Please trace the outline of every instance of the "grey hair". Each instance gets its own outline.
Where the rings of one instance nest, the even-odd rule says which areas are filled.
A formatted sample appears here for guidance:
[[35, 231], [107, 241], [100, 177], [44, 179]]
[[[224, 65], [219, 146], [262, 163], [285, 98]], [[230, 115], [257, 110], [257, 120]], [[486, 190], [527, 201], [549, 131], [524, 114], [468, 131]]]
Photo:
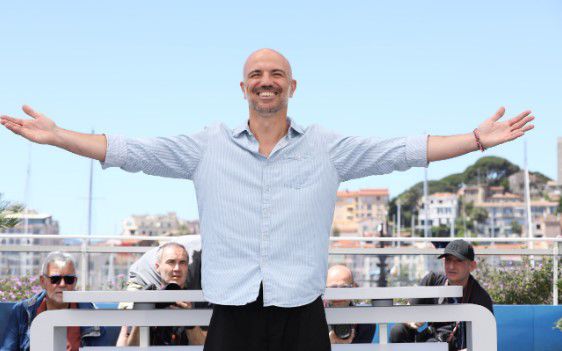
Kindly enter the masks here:
[[41, 272], [43, 275], [47, 275], [49, 266], [50, 263], [59, 262], [66, 264], [70, 262], [71, 263], [72, 263], [75, 268], [76, 264], [73, 256], [67, 253], [60, 251], [53, 251], [55, 252], [50, 252], [42, 263]]
[[162, 254], [165, 248], [170, 247], [176, 247], [180, 248], [186, 252], [187, 260], [189, 263], [189, 255], [185, 246], [177, 242], [172, 241], [164, 243], [160, 246], [159, 247], [156, 253], [156, 257], [158, 262], [161, 262]]

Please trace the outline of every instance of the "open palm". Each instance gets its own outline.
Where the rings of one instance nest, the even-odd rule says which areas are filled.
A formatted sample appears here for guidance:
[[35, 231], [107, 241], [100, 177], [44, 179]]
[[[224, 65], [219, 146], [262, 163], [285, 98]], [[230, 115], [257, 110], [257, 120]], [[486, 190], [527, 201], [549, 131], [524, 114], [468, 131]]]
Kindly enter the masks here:
[[499, 121], [505, 112], [505, 108], [501, 107], [494, 115], [483, 122], [478, 128], [480, 134], [480, 138], [485, 148], [489, 148], [518, 138], [525, 134], [528, 131], [534, 128], [533, 124], [527, 124], [535, 118], [531, 115], [531, 111], [525, 111], [514, 117], [506, 121]]
[[41, 144], [47, 144], [52, 143], [56, 135], [56, 124], [50, 119], [26, 105], [24, 105], [22, 110], [33, 119], [20, 119], [8, 116], [0, 116], [0, 123], [12, 132], [21, 136], [31, 141]]

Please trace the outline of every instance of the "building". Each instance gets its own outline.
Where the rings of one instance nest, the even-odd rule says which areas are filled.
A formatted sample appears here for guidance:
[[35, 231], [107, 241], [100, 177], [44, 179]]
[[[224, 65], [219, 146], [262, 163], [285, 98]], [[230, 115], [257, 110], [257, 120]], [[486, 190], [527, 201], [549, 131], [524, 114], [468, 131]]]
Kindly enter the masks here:
[[[498, 196], [488, 199], [485, 202], [474, 205], [483, 208], [488, 212], [488, 219], [483, 227], [484, 235], [494, 237], [516, 236], [527, 235], [527, 226], [526, 205], [524, 201], [513, 194], [506, 194], [502, 197]], [[544, 224], [542, 229], [535, 226], [545, 218], [552, 215], [556, 215], [557, 203], [555, 202], [543, 200], [531, 200], [531, 217], [534, 224], [533, 234], [536, 236], [542, 236], [552, 232], [546, 229], [547, 224]]]
[[133, 215], [125, 219], [122, 223], [122, 235], [127, 236], [133, 235], [150, 236], [175, 236], [199, 233], [199, 221], [189, 221], [178, 218], [175, 212], [170, 212], [163, 215]]
[[[19, 223], [15, 226], [11, 228], [0, 229], [0, 233], [7, 234], [22, 234], [26, 233], [38, 235], [43, 234], [59, 234], [59, 226], [58, 221], [54, 220], [51, 214], [39, 213], [33, 210], [25, 212], [7, 214], [6, 217], [20, 219]], [[43, 255], [38, 255], [31, 252], [21, 251], [23, 252], [2, 252], [0, 255], [0, 277], [11, 276], [24, 276], [37, 275], [42, 262]], [[11, 246], [52, 245], [57, 243], [57, 239], [15, 238], [3, 238], [0, 241], [0, 246]]]
[[425, 203], [425, 198], [423, 195], [418, 205], [418, 228], [423, 228], [427, 220], [429, 226], [437, 227], [441, 225], [447, 226], [451, 226], [457, 217], [459, 204], [457, 195], [453, 193], [436, 193], [428, 196], [428, 207], [427, 216], [426, 218]]
[[370, 236], [375, 235], [374, 231], [377, 231], [380, 227], [384, 232], [387, 219], [389, 207], [389, 193], [388, 189], [363, 189], [356, 191], [338, 191], [336, 204], [332, 228], [334, 235], [357, 235]]

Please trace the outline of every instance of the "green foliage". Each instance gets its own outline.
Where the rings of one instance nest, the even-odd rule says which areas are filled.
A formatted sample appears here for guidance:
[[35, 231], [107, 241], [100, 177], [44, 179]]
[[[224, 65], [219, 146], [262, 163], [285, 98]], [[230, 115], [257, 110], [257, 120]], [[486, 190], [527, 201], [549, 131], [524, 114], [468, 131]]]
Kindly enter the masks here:
[[42, 290], [39, 283], [39, 279], [36, 277], [16, 277], [11, 277], [0, 279], [0, 302], [14, 302], [29, 298], [36, 294]]
[[559, 200], [559, 202], [557, 211], [558, 213], [562, 213], [562, 195]]
[[511, 225], [513, 233], [521, 235], [522, 233], [522, 226], [516, 221], [512, 221]]
[[470, 166], [463, 172], [465, 184], [474, 184], [483, 183], [492, 186], [496, 186], [501, 185], [502, 180], [519, 171], [520, 169], [517, 165], [513, 164], [507, 160], [499, 157], [491, 156], [480, 158], [474, 165]]
[[431, 231], [432, 237], [449, 237], [450, 235], [450, 227], [442, 224], [437, 227], [431, 227]]
[[552, 304], [552, 259], [543, 257], [542, 261], [536, 261], [534, 268], [531, 264], [529, 259], [525, 257], [521, 263], [517, 265], [511, 265], [503, 264], [497, 267], [493, 267], [484, 261], [479, 264], [479, 268], [473, 273], [484, 288], [490, 295], [494, 303], [499, 304]]
[[8, 212], [20, 212], [22, 209], [22, 207], [18, 205], [11, 205], [7, 202], [2, 200], [2, 194], [0, 194], [0, 229], [11, 228], [9, 227], [14, 227], [19, 221], [18, 219], [10, 218], [6, 218], [7, 211]]

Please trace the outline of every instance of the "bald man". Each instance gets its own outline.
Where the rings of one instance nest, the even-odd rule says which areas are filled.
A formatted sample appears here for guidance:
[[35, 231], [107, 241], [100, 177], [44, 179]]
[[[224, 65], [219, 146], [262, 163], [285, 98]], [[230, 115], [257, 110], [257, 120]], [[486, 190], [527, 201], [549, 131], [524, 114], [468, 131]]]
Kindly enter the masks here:
[[[331, 326], [329, 334], [330, 342], [333, 344], [344, 344], [371, 343], [374, 337], [376, 326], [375, 324], [359, 324], [353, 325]], [[353, 274], [349, 268], [343, 265], [334, 265], [328, 270], [327, 279], [327, 288], [351, 288], [357, 286], [353, 278]], [[332, 307], [346, 307], [355, 306], [352, 300], [331, 300], [326, 303]]]
[[321, 298], [326, 280], [329, 237], [337, 190], [341, 182], [356, 178], [427, 166], [428, 162], [446, 159], [477, 150], [483, 150], [519, 137], [532, 128], [530, 111], [526, 111], [507, 121], [499, 121], [504, 113], [503, 108], [469, 133], [449, 137], [423, 135], [388, 139], [343, 136], [314, 125], [305, 128], [287, 116], [288, 102], [298, 87], [288, 60], [276, 50], [260, 49], [249, 56], [244, 65], [241, 92], [248, 103], [249, 115], [239, 127], [232, 129], [222, 124], [211, 126], [200, 132], [192, 134], [142, 140], [110, 135], [95, 135], [78, 133], [61, 128], [43, 114], [25, 105], [23, 110], [31, 119], [1, 116], [0, 121], [7, 129], [34, 142], [53, 145], [74, 153], [99, 160], [103, 168], [117, 167], [130, 172], [142, 172], [153, 175], [193, 180], [197, 194], [202, 238], [202, 286], [205, 298], [215, 306], [204, 350], [330, 350], [328, 331]]

